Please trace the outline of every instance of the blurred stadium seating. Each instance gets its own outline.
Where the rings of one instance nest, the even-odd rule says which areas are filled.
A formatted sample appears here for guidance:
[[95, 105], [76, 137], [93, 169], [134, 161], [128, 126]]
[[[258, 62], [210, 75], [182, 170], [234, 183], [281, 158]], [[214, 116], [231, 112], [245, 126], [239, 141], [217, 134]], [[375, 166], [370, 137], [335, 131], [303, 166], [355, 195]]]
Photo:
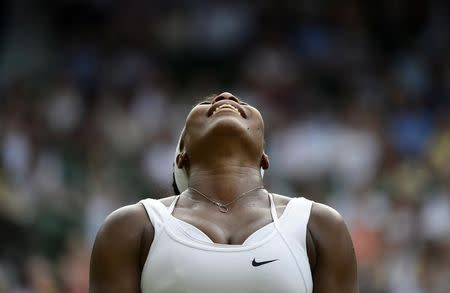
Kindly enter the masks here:
[[351, 1], [256, 1], [252, 4], [239, 1], [100, 1], [21, 1], [2, 1], [0, 8], [0, 292], [87, 292], [89, 255], [96, 232], [107, 214], [118, 207], [146, 197], [160, 198], [171, 194], [171, 167], [176, 141], [189, 109], [203, 96], [228, 90], [260, 108], [266, 122], [266, 147], [272, 163], [265, 179], [268, 189], [291, 196], [302, 196], [331, 205], [343, 215], [351, 231], [358, 259], [360, 290], [366, 293], [450, 293], [450, 9], [446, 1]]

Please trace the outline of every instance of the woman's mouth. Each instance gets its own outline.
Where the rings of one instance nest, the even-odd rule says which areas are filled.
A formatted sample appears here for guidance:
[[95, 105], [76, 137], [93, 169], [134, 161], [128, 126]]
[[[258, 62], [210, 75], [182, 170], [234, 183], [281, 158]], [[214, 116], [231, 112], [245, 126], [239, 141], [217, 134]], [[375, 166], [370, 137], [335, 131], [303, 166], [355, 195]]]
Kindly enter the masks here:
[[207, 116], [210, 117], [215, 114], [222, 111], [231, 111], [236, 113], [240, 115], [242, 118], [247, 119], [247, 116], [243, 108], [239, 104], [235, 102], [230, 100], [224, 101], [223, 100], [213, 104], [208, 111]]
[[230, 111], [234, 112], [238, 114], [240, 114], [239, 110], [235, 107], [232, 105], [228, 104], [224, 104], [222, 105], [221, 105], [214, 110], [211, 116], [217, 113], [217, 112], [224, 111]]

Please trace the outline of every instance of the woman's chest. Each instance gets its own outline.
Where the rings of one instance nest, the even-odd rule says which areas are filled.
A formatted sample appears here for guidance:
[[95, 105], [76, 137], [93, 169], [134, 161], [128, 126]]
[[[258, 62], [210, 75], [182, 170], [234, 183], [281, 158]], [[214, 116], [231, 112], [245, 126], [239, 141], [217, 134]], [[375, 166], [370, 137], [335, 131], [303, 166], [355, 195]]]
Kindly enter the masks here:
[[219, 293], [224, 292], [308, 292], [303, 282], [303, 272], [299, 269], [298, 265], [289, 248], [278, 234], [271, 237], [265, 237], [247, 246], [210, 244], [200, 245], [195, 241], [185, 240], [182, 235], [174, 235], [164, 234], [152, 249], [142, 274], [142, 293], [159, 292], [214, 292]]
[[195, 213], [191, 212], [181, 212], [175, 213], [171, 216], [186, 230], [191, 231], [195, 234], [199, 234], [213, 243], [219, 244], [238, 245], [242, 244], [255, 233], [274, 222], [269, 211], [262, 209], [253, 209], [240, 214], [232, 213], [216, 213], [196, 211]]

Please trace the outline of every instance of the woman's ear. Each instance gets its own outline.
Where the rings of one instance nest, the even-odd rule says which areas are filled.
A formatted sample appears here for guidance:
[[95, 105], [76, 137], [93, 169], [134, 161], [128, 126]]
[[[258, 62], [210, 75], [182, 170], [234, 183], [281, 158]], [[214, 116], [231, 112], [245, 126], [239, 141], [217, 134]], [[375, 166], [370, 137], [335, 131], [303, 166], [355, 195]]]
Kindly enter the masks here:
[[270, 164], [269, 159], [267, 155], [268, 154], [263, 153], [262, 157], [261, 158], [261, 162], [260, 164], [261, 168], [265, 170], [269, 168]]
[[176, 158], [176, 164], [179, 169], [181, 169], [188, 166], [188, 159], [186, 153], [182, 152], [178, 154]]

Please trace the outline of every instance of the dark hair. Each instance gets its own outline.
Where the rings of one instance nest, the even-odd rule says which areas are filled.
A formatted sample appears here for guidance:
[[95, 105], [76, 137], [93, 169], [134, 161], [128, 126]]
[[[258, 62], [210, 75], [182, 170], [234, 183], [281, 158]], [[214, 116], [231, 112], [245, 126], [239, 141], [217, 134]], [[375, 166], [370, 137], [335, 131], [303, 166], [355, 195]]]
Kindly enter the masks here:
[[175, 178], [175, 174], [173, 171], [172, 176], [173, 179], [172, 184], [173, 190], [175, 195], [179, 195], [180, 193], [180, 192], [176, 184]]
[[[182, 194], [181, 193], [176, 183], [175, 176], [175, 171], [173, 171], [172, 174], [172, 187], [175, 194], [176, 195]], [[180, 138], [180, 142], [178, 151], [180, 151], [183, 149], [184, 143], [184, 137], [185, 133], [186, 132], [182, 131], [182, 137]], [[173, 167], [174, 169], [177, 168], [176, 164], [174, 161]]]

